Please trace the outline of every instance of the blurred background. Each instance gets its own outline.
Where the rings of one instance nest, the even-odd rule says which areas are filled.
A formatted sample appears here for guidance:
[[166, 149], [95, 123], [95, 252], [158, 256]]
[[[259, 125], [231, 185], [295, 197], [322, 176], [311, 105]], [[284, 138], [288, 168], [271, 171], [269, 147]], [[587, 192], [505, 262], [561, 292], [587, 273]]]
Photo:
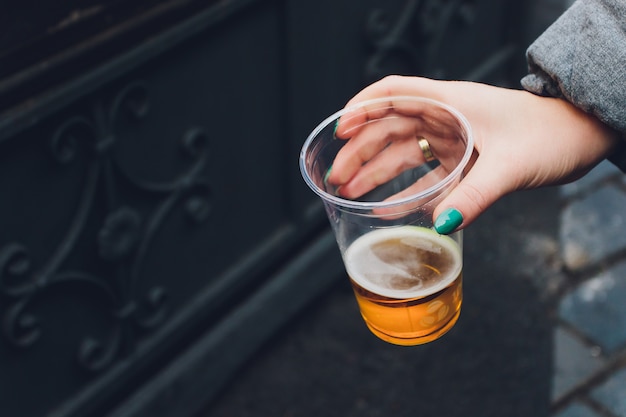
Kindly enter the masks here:
[[271, 416], [547, 415], [550, 406], [551, 332], [545, 280], [535, 279], [548, 261], [519, 230], [553, 234], [557, 203], [549, 190], [505, 198], [466, 233], [466, 302], [460, 323], [442, 341], [418, 348], [397, 348], [372, 337], [361, 321], [320, 201], [302, 182], [297, 164], [300, 147], [311, 130], [363, 87], [388, 74], [422, 75], [435, 78], [472, 80], [516, 88], [526, 69], [524, 50], [568, 5], [567, 0], [393, 0], [262, 1], [258, 0], [71, 0], [52, 2], [5, 2], [0, 18], [0, 367], [0, 415], [10, 417], [148, 416], [152, 417]]

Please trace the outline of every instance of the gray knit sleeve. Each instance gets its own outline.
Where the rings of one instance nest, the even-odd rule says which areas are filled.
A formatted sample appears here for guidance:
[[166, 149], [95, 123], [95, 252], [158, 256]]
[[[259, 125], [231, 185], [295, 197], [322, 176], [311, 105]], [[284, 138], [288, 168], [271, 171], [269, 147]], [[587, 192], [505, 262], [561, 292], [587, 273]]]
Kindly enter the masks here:
[[[626, 140], [626, 0], [578, 0], [549, 27], [527, 50], [529, 74], [522, 79], [521, 83], [526, 90], [540, 95], [564, 98], [583, 110], [594, 115], [603, 122], [620, 132]], [[624, 171], [626, 167], [626, 145], [621, 151], [624, 155], [619, 155], [620, 151], [610, 159]]]

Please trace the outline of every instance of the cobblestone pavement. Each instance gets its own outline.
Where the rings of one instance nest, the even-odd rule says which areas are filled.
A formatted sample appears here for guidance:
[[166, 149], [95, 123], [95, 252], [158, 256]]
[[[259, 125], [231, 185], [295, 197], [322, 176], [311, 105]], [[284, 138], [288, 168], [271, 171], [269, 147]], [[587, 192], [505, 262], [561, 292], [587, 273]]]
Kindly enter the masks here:
[[556, 325], [553, 336], [554, 344], [553, 362], [554, 372], [552, 388], [553, 416], [558, 417], [626, 417], [626, 181], [624, 175], [606, 161], [577, 182], [563, 186], [559, 190], [563, 205], [560, 216], [558, 237], [565, 277], [556, 293]]

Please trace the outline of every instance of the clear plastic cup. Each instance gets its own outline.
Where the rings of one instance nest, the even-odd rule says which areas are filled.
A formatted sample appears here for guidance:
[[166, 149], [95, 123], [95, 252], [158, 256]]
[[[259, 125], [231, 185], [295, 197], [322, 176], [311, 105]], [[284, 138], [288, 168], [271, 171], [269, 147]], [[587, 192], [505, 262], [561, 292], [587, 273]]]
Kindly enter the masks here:
[[427, 98], [407, 96], [382, 98], [363, 102], [337, 112], [319, 124], [307, 138], [300, 155], [300, 167], [305, 182], [322, 199], [365, 323], [374, 334], [385, 341], [400, 345], [417, 345], [435, 340], [452, 328], [459, 317], [462, 301], [462, 231], [440, 236], [433, 228], [433, 210], [460, 181], [473, 151], [473, 138], [470, 125], [459, 112], [447, 105]]

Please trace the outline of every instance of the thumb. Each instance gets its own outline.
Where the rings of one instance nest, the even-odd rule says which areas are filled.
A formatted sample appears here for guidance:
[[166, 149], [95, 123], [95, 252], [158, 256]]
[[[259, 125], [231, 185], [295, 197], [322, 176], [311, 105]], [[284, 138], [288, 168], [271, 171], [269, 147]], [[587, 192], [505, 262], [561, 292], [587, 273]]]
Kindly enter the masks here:
[[435, 209], [433, 214], [435, 230], [441, 234], [448, 234], [464, 228], [470, 224], [492, 204], [510, 191], [504, 180], [507, 176], [495, 174], [493, 166], [487, 166], [479, 157], [475, 164], [466, 176]]

